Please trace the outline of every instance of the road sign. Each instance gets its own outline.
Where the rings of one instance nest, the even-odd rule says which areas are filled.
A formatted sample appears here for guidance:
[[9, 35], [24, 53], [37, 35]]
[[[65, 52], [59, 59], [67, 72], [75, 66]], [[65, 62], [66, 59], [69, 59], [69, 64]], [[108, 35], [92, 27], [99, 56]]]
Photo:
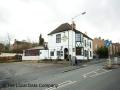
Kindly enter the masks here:
[[110, 41], [108, 40], [106, 40], [104, 41], [105, 47], [109, 47], [112, 43], [111, 39]]

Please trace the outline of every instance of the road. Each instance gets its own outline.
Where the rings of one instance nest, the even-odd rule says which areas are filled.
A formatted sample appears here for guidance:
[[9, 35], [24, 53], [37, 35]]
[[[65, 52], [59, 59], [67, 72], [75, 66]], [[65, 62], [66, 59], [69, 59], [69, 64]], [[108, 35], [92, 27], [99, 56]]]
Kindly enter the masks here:
[[[22, 63], [9, 63], [5, 64], [0, 64], [0, 75], [1, 83], [4, 85], [6, 85], [6, 87], [0, 89], [5, 90], [44, 90], [120, 90], [120, 68], [109, 70], [107, 70], [103, 69], [103, 63], [99, 63], [90, 65], [83, 65], [86, 67], [82, 67], [78, 69], [73, 70], [69, 70], [71, 67], [63, 65], [55, 64], [40, 64]], [[52, 85], [52, 84], [56, 86], [57, 87], [49, 87], [43, 85]], [[68, 72], [67, 70], [68, 68]], [[42, 86], [39, 86], [40, 85]]]
[[62, 87], [56, 90], [120, 90], [120, 69], [115, 69], [117, 70], [113, 70], [109, 72], [102, 74], [94, 77], [90, 77], [83, 79], [81, 79], [77, 78], [80, 80], [76, 80], [76, 82], [72, 84]]

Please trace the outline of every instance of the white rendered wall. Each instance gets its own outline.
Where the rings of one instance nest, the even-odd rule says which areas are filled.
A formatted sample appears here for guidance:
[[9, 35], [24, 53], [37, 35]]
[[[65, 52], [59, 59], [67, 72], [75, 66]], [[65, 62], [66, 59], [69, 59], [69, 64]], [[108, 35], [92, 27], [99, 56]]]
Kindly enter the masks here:
[[40, 50], [40, 54], [39, 59], [41, 60], [45, 59], [49, 59], [49, 51], [47, 50]]
[[40, 60], [39, 57], [40, 56], [22, 56], [22, 60]]
[[[51, 35], [48, 36], [49, 40], [48, 41], [49, 55], [50, 53], [50, 51], [54, 51], [54, 56], [50, 56], [50, 58], [55, 59], [57, 58], [57, 53], [55, 52], [62, 50], [63, 52], [65, 48], [68, 48], [68, 39], [69, 41], [69, 54], [73, 56], [75, 56], [75, 52], [72, 52], [72, 48], [75, 48], [75, 32], [74, 32], [70, 30], [68, 31], [70, 32], [67, 31], [58, 33]], [[56, 43], [56, 36], [57, 34], [61, 34], [61, 43]], [[63, 56], [59, 57], [62, 59], [64, 59], [64, 53]], [[63, 37], [66, 36], [67, 37], [64, 41]], [[69, 37], [68, 38], [68, 33], [69, 33]]]

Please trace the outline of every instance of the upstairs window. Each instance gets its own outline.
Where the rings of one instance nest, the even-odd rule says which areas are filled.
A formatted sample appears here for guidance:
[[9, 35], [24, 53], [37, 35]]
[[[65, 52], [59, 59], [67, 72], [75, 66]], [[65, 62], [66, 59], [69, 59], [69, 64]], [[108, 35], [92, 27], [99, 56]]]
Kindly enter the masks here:
[[91, 47], [91, 41], [90, 43], [90, 49]]
[[95, 48], [98, 49], [98, 45], [96, 43]]
[[61, 43], [61, 34], [57, 34], [56, 37], [56, 43]]
[[85, 48], [86, 46], [86, 40], [84, 41], [85, 43]]
[[88, 40], [87, 41], [87, 46], [90, 46], [90, 44]]
[[75, 38], [76, 42], [81, 42], [81, 35], [82, 34], [78, 33], [76, 35], [75, 33]]

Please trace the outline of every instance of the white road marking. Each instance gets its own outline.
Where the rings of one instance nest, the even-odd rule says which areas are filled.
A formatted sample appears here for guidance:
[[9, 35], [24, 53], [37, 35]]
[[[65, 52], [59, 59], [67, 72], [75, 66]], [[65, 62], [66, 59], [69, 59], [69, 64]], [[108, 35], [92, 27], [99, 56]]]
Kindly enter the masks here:
[[44, 90], [53, 90], [67, 86], [68, 85], [76, 83], [78, 81], [73, 81], [70, 80], [63, 82], [57, 85], [59, 86], [57, 88], [55, 87], [51, 87]]
[[107, 71], [106, 69], [106, 71], [99, 73], [94, 74], [96, 75], [92, 75], [89, 77], [93, 77], [101, 75], [108, 72], [113, 71], [111, 70]]
[[[83, 78], [91, 77], [94, 77], [108, 72], [113, 71], [111, 70], [99, 69], [92, 71], [87, 73], [83, 75], [82, 74]], [[98, 73], [99, 72], [96, 72], [100, 70], [104, 70], [102, 72]], [[92, 74], [94, 75], [89, 75]]]
[[98, 69], [87, 73], [83, 75], [82, 75], [85, 79], [87, 76], [88, 75], [92, 73], [97, 73], [95, 72], [101, 69]]

